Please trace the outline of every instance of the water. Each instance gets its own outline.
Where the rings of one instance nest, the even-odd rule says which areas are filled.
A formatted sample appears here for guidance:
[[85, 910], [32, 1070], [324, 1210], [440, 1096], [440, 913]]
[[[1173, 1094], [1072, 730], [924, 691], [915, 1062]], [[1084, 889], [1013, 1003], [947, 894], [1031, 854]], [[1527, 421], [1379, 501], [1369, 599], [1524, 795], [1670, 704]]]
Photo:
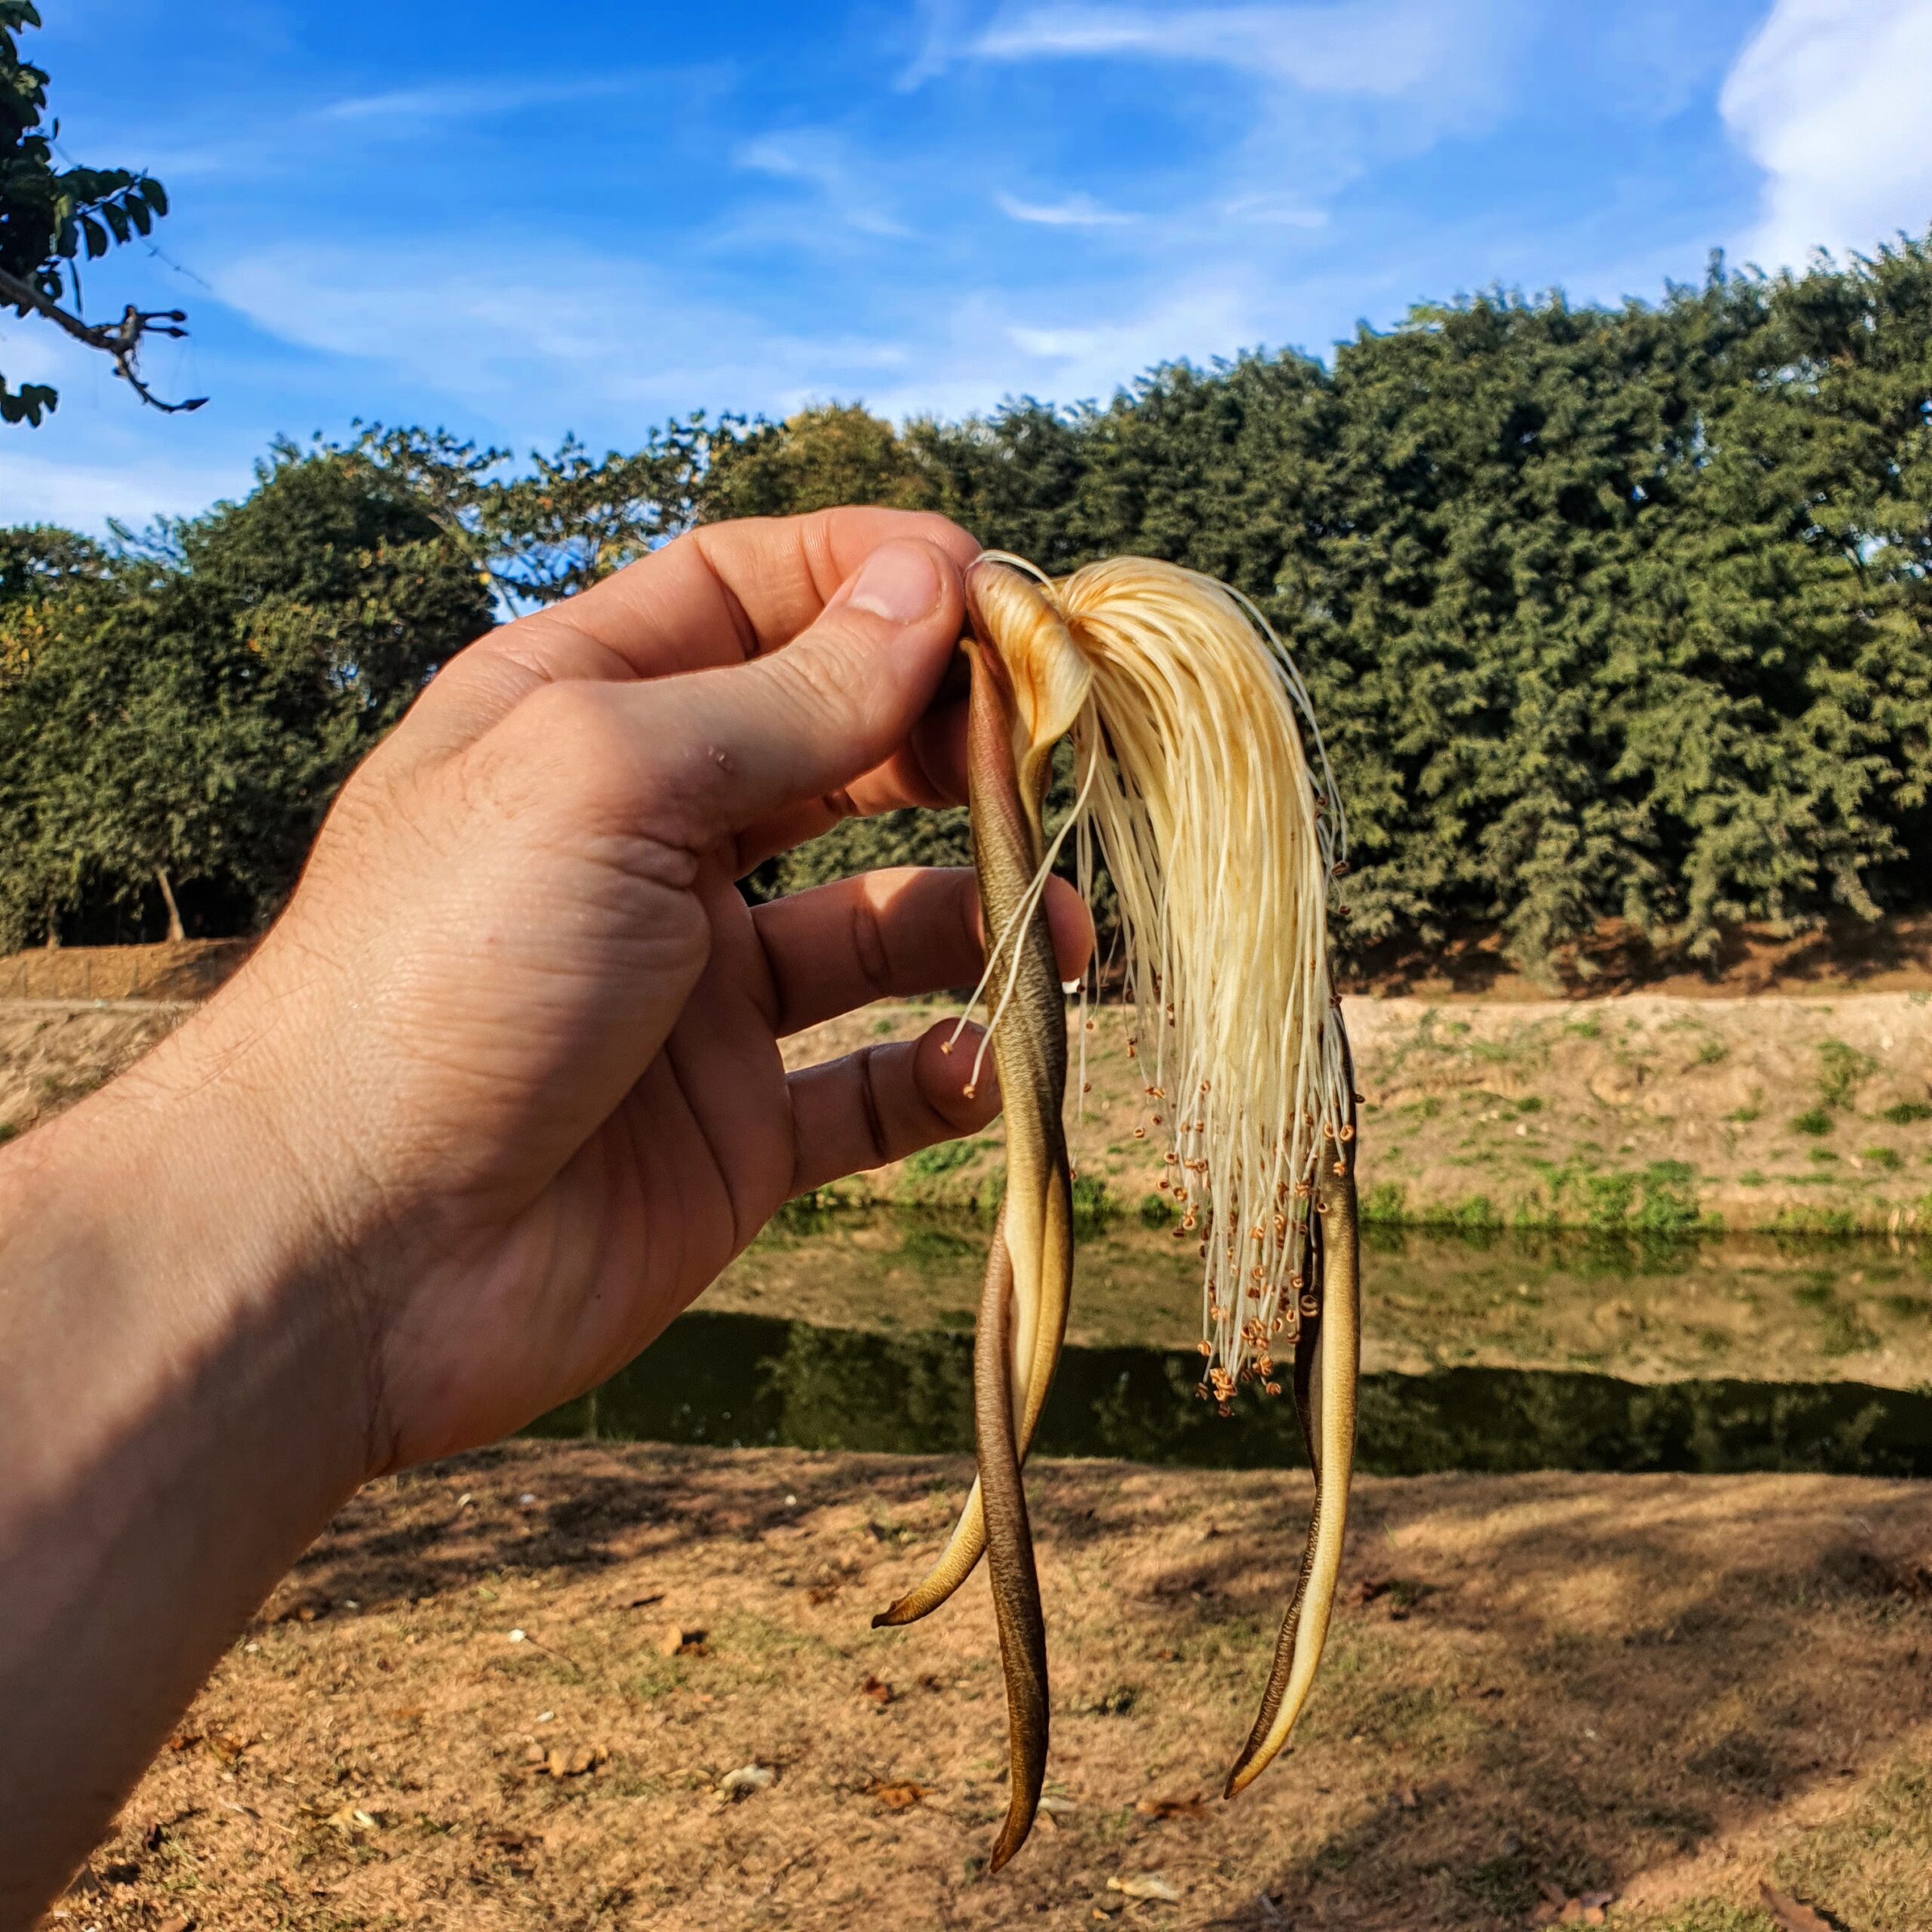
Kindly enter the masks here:
[[[1586, 1373], [1475, 1367], [1367, 1376], [1361, 1386], [1359, 1466], [1369, 1473], [1416, 1474], [1445, 1470], [1721, 1471], [1771, 1469], [1899, 1475], [1932, 1475], [1932, 1395], [1853, 1382], [1770, 1383], [1727, 1380], [1643, 1383]], [[692, 1312], [611, 1383], [543, 1419], [534, 1433], [615, 1439], [902, 1453], [966, 1453], [973, 1447], [970, 1337], [940, 1332], [894, 1336], [736, 1314]], [[1192, 1352], [1069, 1347], [1064, 1356], [1038, 1432], [1039, 1452], [1201, 1467], [1287, 1467], [1306, 1462], [1291, 1405], [1285, 1400], [1246, 1403], [1226, 1420], [1192, 1395], [1201, 1362]]]
[[[1558, 1236], [1465, 1238], [1377, 1231], [1369, 1244], [1360, 1456], [1367, 1471], [1796, 1469], [1900, 1475], [1932, 1474], [1932, 1260], [1906, 1243], [1730, 1240], [1647, 1248]], [[972, 1447], [970, 1325], [986, 1235], [969, 1223], [920, 1215], [840, 1215], [772, 1232], [645, 1355], [601, 1389], [543, 1419], [540, 1434], [909, 1453], [964, 1453]], [[1115, 1226], [1081, 1244], [1071, 1340], [1041, 1423], [1040, 1452], [1201, 1466], [1288, 1467], [1305, 1460], [1291, 1404], [1247, 1398], [1229, 1420], [1195, 1398], [1192, 1260], [1159, 1232]]]

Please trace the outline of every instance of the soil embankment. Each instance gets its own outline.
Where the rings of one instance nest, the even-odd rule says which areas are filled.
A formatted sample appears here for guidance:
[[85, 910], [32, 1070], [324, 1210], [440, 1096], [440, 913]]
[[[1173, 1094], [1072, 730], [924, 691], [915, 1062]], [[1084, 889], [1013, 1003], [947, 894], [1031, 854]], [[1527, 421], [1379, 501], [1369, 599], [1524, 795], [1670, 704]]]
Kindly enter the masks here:
[[[1717, 995], [1640, 992], [1590, 1000], [1355, 996], [1346, 1002], [1364, 1100], [1360, 1172], [1367, 1214], [1384, 1222], [1679, 1233], [1696, 1229], [1906, 1232], [1932, 1223], [1932, 978], [1924, 986]], [[20, 1131], [118, 1071], [179, 1020], [192, 998], [235, 963], [233, 947], [78, 949], [0, 960], [0, 987], [111, 986], [88, 998], [48, 989], [0, 998], [0, 1133]], [[1103, 1011], [1087, 1042], [1090, 1091], [1069, 1127], [1080, 1174], [1129, 1211], [1156, 1195], [1160, 1144], [1118, 1014]], [[965, 1204], [996, 1185], [1001, 1158], [997, 1131], [845, 1183], [851, 1198]], [[869, 1008], [787, 1043], [794, 1065], [915, 1032], [952, 1011], [941, 1004]]]

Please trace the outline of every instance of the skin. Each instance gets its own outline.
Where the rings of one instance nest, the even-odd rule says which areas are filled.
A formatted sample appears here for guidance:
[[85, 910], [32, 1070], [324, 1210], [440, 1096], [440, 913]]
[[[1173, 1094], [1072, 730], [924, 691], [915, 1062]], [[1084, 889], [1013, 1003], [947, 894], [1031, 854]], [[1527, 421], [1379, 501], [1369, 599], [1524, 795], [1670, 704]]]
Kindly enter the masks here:
[[[965, 1094], [974, 1041], [943, 1054], [943, 1031], [787, 1074], [780, 1038], [869, 1000], [971, 983], [982, 958], [971, 875], [889, 872], [749, 910], [734, 879], [848, 814], [957, 801], [964, 794], [964, 719], [949, 687], [974, 540], [941, 519], [851, 509], [697, 531], [574, 601], [496, 632], [454, 660], [340, 795], [288, 910], [225, 990], [121, 1080], [0, 1152], [0, 1927], [29, 1925], [93, 1844], [234, 1632], [342, 1502], [371, 1476], [494, 1439], [601, 1379], [640, 1350], [716, 1275], [786, 1197], [985, 1124], [998, 1106], [995, 1081]], [[1091, 943], [1084, 909], [1063, 890], [1048, 906], [1059, 974], [1077, 973]]]

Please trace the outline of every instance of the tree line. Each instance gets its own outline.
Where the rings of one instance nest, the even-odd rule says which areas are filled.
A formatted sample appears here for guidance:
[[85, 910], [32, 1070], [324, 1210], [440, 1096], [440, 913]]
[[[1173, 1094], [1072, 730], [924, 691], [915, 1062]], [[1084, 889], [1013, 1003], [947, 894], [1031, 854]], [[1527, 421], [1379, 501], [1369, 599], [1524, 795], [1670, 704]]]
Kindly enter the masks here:
[[[575, 441], [526, 463], [437, 432], [368, 426], [347, 441], [277, 445], [247, 500], [103, 544], [45, 528], [0, 535], [0, 943], [250, 929], [273, 915], [336, 786], [443, 660], [503, 614], [572, 593], [698, 522], [863, 501], [938, 509], [1054, 572], [1118, 552], [1155, 555], [1222, 577], [1250, 595], [1294, 651], [1312, 691], [1349, 818], [1351, 869], [1337, 891], [1358, 949], [1499, 928], [1512, 956], [1532, 965], [1607, 919], [1625, 921], [1664, 952], [1701, 957], [1737, 921], [1807, 923], [1925, 906], [1932, 727], [1932, 235], [1792, 276], [1727, 272], [1612, 310], [1496, 293], [1417, 309], [1392, 331], [1361, 330], [1326, 365], [1294, 352], [1156, 368], [1103, 405], [1015, 401], [983, 417], [891, 425], [853, 405], [812, 408], [783, 422], [696, 416], [665, 424], [640, 449], [597, 457]], [[864, 866], [965, 857], [960, 815], [909, 814], [851, 824], [764, 869], [751, 889], [782, 891]]]

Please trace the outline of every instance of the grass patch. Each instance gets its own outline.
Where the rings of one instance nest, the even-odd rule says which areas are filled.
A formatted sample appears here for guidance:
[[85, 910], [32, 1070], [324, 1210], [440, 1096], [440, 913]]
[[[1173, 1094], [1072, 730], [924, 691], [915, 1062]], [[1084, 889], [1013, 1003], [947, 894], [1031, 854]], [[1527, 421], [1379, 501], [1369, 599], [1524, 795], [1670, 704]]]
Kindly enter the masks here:
[[1820, 1097], [1826, 1107], [1835, 1109], [1849, 1106], [1855, 1089], [1878, 1070], [1879, 1063], [1872, 1057], [1837, 1040], [1822, 1041], [1818, 1049], [1820, 1063]]
[[1090, 1176], [1079, 1176], [1073, 1180], [1071, 1191], [1071, 1212], [1073, 1229], [1076, 1235], [1090, 1235], [1100, 1232], [1118, 1217], [1121, 1205], [1111, 1194], [1104, 1180]]
[[906, 1171], [924, 1179], [935, 1178], [954, 1171], [969, 1163], [977, 1152], [989, 1143], [983, 1141], [961, 1140], [940, 1143], [909, 1156], [905, 1164]]
[[0, 1146], [3, 1146], [18, 1137], [21, 1131], [17, 1124], [9, 1121], [0, 1121]]
[[1719, 1063], [1727, 1057], [1730, 1050], [1727, 1044], [1713, 1036], [1701, 1042], [1695, 1058], [1695, 1063], [1700, 1066], [1709, 1066]]
[[1907, 1126], [1932, 1119], [1932, 1105], [1924, 1102], [1904, 1101], [1883, 1109], [1878, 1118], [1896, 1126]]
[[1406, 1192], [1399, 1183], [1385, 1180], [1367, 1189], [1361, 1198], [1359, 1213], [1364, 1223], [1401, 1223], [1406, 1218]]
[[1862, 1149], [1860, 1158], [1865, 1161], [1886, 1172], [1897, 1172], [1903, 1165], [1903, 1158], [1897, 1150], [1888, 1146], [1874, 1146]]
[[1832, 1131], [1834, 1123], [1830, 1112], [1823, 1106], [1810, 1108], [1792, 1119], [1789, 1124], [1793, 1131], [1809, 1136], [1820, 1137], [1828, 1134]]
[[1150, 1192], [1143, 1196], [1138, 1207], [1138, 1217], [1143, 1225], [1152, 1229], [1165, 1227], [1173, 1218], [1173, 1209], [1168, 1200], [1161, 1195]]

